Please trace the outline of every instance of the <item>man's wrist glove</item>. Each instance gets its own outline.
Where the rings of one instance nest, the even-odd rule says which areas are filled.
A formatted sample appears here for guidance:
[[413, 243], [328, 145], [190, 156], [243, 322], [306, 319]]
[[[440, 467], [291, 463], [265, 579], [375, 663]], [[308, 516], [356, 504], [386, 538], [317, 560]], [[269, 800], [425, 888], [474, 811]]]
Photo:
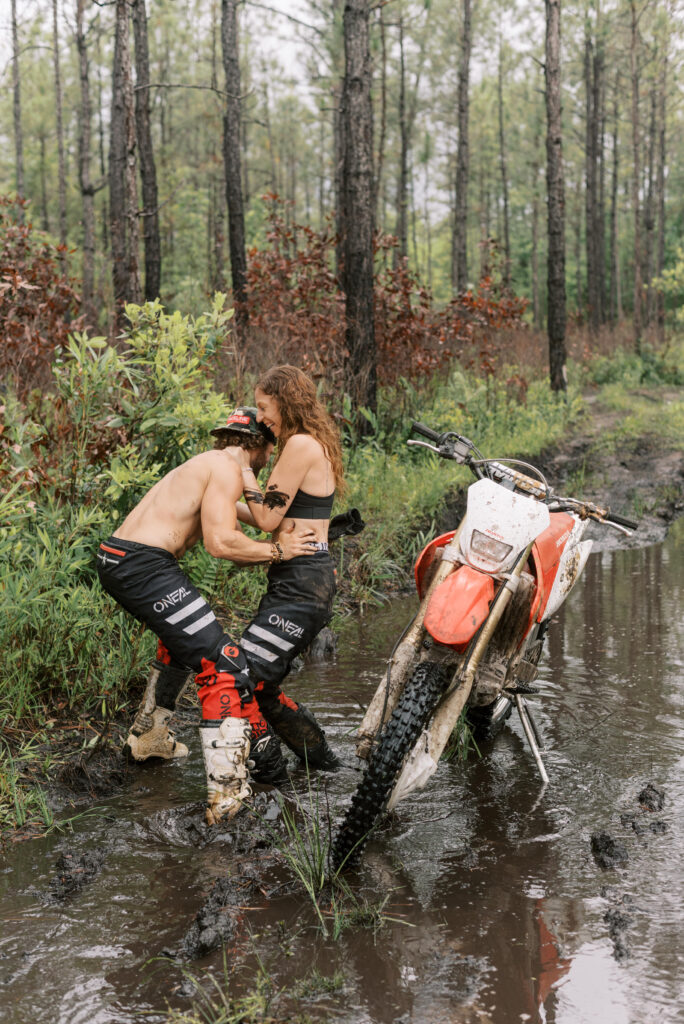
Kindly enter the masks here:
[[354, 508], [348, 510], [333, 517], [330, 522], [328, 534], [328, 541], [332, 542], [343, 536], [352, 536], [358, 534], [365, 528], [365, 524], [358, 509]]

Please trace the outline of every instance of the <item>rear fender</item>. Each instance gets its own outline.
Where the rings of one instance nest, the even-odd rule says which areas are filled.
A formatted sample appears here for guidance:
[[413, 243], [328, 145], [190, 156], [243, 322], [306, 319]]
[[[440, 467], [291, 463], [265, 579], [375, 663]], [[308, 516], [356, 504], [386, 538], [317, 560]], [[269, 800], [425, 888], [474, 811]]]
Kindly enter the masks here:
[[466, 565], [460, 565], [436, 588], [429, 602], [424, 621], [425, 629], [439, 643], [454, 647], [459, 651], [463, 651], [486, 618], [495, 593], [494, 580], [487, 574], [476, 570]]

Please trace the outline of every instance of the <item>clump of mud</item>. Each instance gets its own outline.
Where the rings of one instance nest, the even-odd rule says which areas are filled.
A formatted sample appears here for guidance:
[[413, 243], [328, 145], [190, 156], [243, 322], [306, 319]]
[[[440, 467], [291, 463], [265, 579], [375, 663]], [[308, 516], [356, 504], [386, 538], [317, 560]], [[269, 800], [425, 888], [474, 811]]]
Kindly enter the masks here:
[[176, 959], [199, 959], [234, 939], [239, 929], [245, 905], [261, 893], [258, 879], [241, 876], [217, 879], [207, 899], [197, 913], [195, 919], [183, 938], [177, 950], [163, 950], [161, 955], [170, 956]]
[[103, 847], [97, 847], [80, 854], [71, 851], [67, 851], [61, 854], [56, 863], [57, 873], [51, 880], [47, 900], [52, 901], [62, 901], [78, 892], [98, 875], [105, 861], [107, 850]]
[[626, 848], [620, 841], [615, 839], [605, 832], [599, 832], [591, 835], [591, 848], [594, 859], [598, 866], [604, 869], [609, 869], [628, 862], [629, 858]]
[[122, 788], [129, 774], [129, 769], [120, 749], [112, 745], [108, 745], [90, 755], [82, 755], [66, 763], [58, 773], [50, 794], [58, 804], [66, 798], [87, 799], [91, 800], [97, 797], [108, 796]]
[[613, 953], [616, 960], [622, 961], [630, 957], [630, 950], [627, 941], [627, 933], [634, 920], [633, 916], [629, 911], [635, 905], [628, 893], [619, 898], [619, 905], [611, 906], [604, 915], [604, 920], [608, 926], [609, 935], [613, 943]]
[[649, 811], [659, 811], [663, 809], [665, 800], [664, 792], [653, 784], [649, 782], [641, 791], [638, 796], [638, 802]]
[[[599, 893], [612, 904], [602, 917], [608, 928], [608, 933], [613, 943], [613, 953], [616, 960], [622, 961], [631, 956], [626, 935], [634, 919], [634, 911], [636, 907], [633, 897], [626, 893], [621, 893], [604, 886]], [[637, 799], [641, 809], [636, 812], [627, 812], [620, 815], [621, 824], [627, 828], [631, 828], [637, 836], [642, 836], [649, 832], [653, 834], [662, 834], [670, 829], [665, 821], [657, 820], [646, 823], [646, 812], [661, 811], [665, 803], [664, 791], [650, 782], [639, 792]], [[605, 832], [599, 832], [591, 835], [591, 850], [597, 865], [602, 868], [612, 868], [628, 862], [629, 858], [626, 849], [622, 843]]]

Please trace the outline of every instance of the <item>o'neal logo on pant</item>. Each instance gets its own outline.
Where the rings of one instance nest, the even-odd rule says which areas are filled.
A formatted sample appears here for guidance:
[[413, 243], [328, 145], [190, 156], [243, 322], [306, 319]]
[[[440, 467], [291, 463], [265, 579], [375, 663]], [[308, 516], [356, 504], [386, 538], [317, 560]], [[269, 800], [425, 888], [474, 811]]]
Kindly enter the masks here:
[[185, 597], [190, 596], [190, 591], [184, 587], [180, 588], [166, 595], [158, 601], [153, 604], [153, 608], [155, 612], [160, 613], [181, 603]]
[[292, 636], [296, 638], [300, 638], [304, 635], [304, 631], [303, 627], [294, 622], [287, 620], [276, 614], [272, 614], [269, 618], [269, 623], [288, 635]]

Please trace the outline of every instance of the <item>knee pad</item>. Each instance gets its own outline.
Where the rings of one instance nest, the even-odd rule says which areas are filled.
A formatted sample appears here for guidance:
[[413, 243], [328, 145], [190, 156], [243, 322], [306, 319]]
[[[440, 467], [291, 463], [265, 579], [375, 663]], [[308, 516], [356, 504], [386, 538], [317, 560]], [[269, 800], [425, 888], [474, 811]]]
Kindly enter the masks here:
[[229, 673], [234, 677], [236, 689], [243, 699], [248, 699], [252, 697], [254, 692], [254, 685], [250, 676], [249, 668], [245, 657], [240, 648], [229, 638], [224, 635], [217, 650], [213, 654], [213, 659], [218, 673]]

